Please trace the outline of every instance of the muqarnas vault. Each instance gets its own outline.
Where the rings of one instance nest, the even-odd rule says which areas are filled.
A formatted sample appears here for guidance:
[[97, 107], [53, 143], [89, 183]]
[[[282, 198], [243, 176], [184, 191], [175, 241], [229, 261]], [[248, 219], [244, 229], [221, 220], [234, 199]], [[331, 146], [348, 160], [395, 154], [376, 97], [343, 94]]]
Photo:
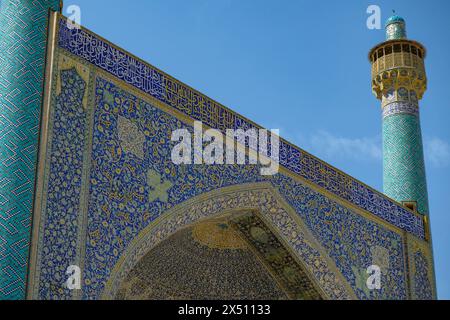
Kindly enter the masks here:
[[[373, 91], [382, 102], [383, 119], [385, 191], [389, 198], [282, 139], [280, 143], [280, 172], [272, 176], [261, 176], [260, 165], [175, 165], [171, 160], [171, 133], [178, 128], [188, 128], [192, 133], [194, 120], [217, 130], [261, 128], [252, 122], [84, 28], [74, 28], [59, 12], [61, 4], [55, 0], [16, 1], [4, 0], [1, 4], [0, 140], [0, 299], [395, 299], [435, 299], [435, 291], [424, 164], [420, 130], [418, 101], [426, 89], [424, 46], [406, 38], [405, 20], [395, 15], [386, 22], [387, 40], [370, 51]], [[367, 267], [377, 265], [381, 272], [381, 288], [375, 289], [367, 287]], [[77, 266], [81, 272], [81, 288], [72, 290], [67, 286], [68, 266]]]

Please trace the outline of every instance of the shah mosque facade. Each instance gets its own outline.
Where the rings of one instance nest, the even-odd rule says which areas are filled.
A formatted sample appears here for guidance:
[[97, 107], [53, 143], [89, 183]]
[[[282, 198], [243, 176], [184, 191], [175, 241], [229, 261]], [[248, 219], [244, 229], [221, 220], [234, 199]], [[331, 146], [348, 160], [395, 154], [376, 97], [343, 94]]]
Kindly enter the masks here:
[[[260, 175], [261, 164], [225, 165], [175, 165], [171, 159], [172, 133], [180, 127], [194, 133], [194, 121], [201, 121], [206, 129], [262, 129], [258, 125], [83, 27], [75, 28], [60, 13], [62, 6], [59, 0], [1, 0], [0, 20], [0, 299], [287, 299], [394, 299], [436, 299], [426, 183], [418, 102], [426, 90], [425, 49], [420, 43], [406, 38], [406, 21], [395, 15], [386, 22], [386, 41], [374, 47], [369, 54], [372, 71], [372, 91], [381, 102], [383, 139], [384, 195], [283, 139], [279, 141], [279, 172], [274, 175]], [[381, 287], [374, 289], [367, 286], [367, 268], [374, 265], [379, 267]], [[67, 284], [69, 266], [76, 266], [81, 272], [80, 288], [70, 288]]]

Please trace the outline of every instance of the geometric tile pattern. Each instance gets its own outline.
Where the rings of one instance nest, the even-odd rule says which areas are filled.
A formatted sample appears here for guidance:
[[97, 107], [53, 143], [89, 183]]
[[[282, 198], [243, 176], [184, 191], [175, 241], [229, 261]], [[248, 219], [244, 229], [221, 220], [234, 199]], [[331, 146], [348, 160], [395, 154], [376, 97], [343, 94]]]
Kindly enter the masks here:
[[[138, 89], [189, 117], [198, 120], [211, 127], [220, 130], [235, 128], [247, 129], [252, 128], [260, 128], [257, 125], [159, 70], [109, 43], [90, 32], [84, 29], [69, 29], [62, 17], [59, 24], [58, 45], [73, 54], [107, 72], [128, 85]], [[343, 199], [344, 199], [394, 225], [421, 238], [424, 238], [424, 227], [422, 218], [412, 214], [402, 206], [369, 187], [345, 174], [286, 141], [280, 140], [280, 165]]]
[[[79, 229], [77, 225], [71, 217], [76, 216], [80, 210], [79, 203], [81, 192], [82, 173], [80, 168], [84, 144], [84, 136], [86, 125], [86, 114], [82, 104], [83, 95], [86, 89], [86, 83], [78, 73], [75, 67], [60, 72], [61, 83], [62, 89], [56, 100], [54, 115], [57, 119], [64, 119], [55, 123], [52, 128], [54, 136], [50, 149], [52, 154], [49, 160], [49, 179], [54, 182], [49, 185], [45, 192], [52, 201], [47, 202], [46, 213], [47, 228], [41, 233], [44, 240], [48, 245], [45, 250], [43, 256], [39, 257], [40, 263], [47, 265], [52, 263], [51, 261], [59, 260], [60, 269], [53, 270], [51, 276], [45, 273], [47, 269], [43, 269], [43, 276], [46, 280], [42, 287], [43, 295], [46, 299], [51, 299], [52, 295], [45, 295], [46, 292], [58, 292], [62, 289], [68, 295], [69, 289], [60, 287], [60, 280], [64, 277], [67, 266], [76, 264], [76, 250], [74, 250], [73, 241], [77, 236]], [[68, 203], [75, 204], [67, 207]]]
[[427, 259], [421, 251], [414, 252], [414, 263], [415, 267], [414, 280], [414, 291], [417, 299], [424, 300], [433, 300], [433, 291], [431, 287], [431, 282], [429, 278], [429, 271], [430, 267]]
[[395, 15], [393, 16], [392, 16], [387, 20], [385, 24], [386, 34], [386, 40], [402, 39], [406, 39], [407, 37], [406, 31], [406, 27], [404, 19], [396, 15]]
[[417, 103], [405, 102], [393, 102], [383, 107], [383, 110], [382, 115], [383, 119], [391, 115], [397, 114], [404, 113], [415, 115], [419, 115], [419, 107]]
[[436, 299], [436, 292], [434, 284], [434, 276], [433, 274], [434, 270], [431, 248], [428, 243], [424, 243], [415, 239], [412, 235], [407, 235], [407, 248], [409, 260], [410, 280], [410, 284], [411, 298], [418, 300], [429, 300]]
[[[90, 299], [99, 298], [114, 267], [137, 235], [174, 207], [194, 197], [222, 188], [250, 183], [269, 183], [292, 208], [295, 217], [274, 207], [266, 212], [273, 218], [272, 223], [293, 249], [303, 254], [302, 260], [325, 284], [336, 285], [326, 267], [334, 266], [359, 299], [404, 299], [408, 298], [403, 234], [392, 225], [423, 239], [424, 227], [422, 219], [379, 193], [283, 140], [280, 145], [280, 163], [290, 174], [280, 173], [274, 176], [261, 177], [258, 165], [228, 166], [175, 166], [170, 160], [170, 133], [182, 125], [181, 119], [159, 109], [158, 102], [191, 119], [199, 120], [208, 126], [222, 130], [232, 128], [249, 129], [258, 126], [191, 88], [83, 29], [68, 29], [64, 19], [60, 19], [58, 45], [78, 59], [95, 66], [87, 81], [76, 67], [57, 69], [54, 75], [59, 81], [60, 91], [52, 88], [52, 107], [50, 111], [49, 148], [45, 171], [45, 204], [42, 208], [37, 265], [37, 297], [49, 299], [72, 299], [75, 293], [64, 287], [67, 265], [81, 263], [83, 275], [81, 298]], [[58, 10], [60, 3], [56, 0], [36, 0], [32, 1], [9, 0], [1, 1], [0, 28], [0, 67], [0, 140], [0, 299], [19, 299], [25, 297], [25, 290], [40, 111], [44, 73], [45, 49], [47, 30], [47, 9]], [[407, 148], [398, 151], [404, 161], [402, 166], [425, 180], [419, 119], [415, 116], [403, 114], [384, 118], [384, 133], [405, 139]], [[415, 297], [432, 297], [430, 253], [408, 251]], [[383, 267], [382, 282], [388, 284], [378, 291], [370, 291], [364, 284], [365, 267], [378, 260]], [[407, 184], [418, 183], [419, 210], [427, 214], [426, 187], [407, 174], [400, 178], [407, 190], [412, 188]], [[270, 199], [264, 195], [253, 196], [250, 189], [240, 200], [242, 204], [257, 200], [266, 205]], [[313, 238], [304, 238], [292, 228], [297, 218], [306, 226]], [[211, 209], [222, 210], [232, 207], [235, 203], [211, 199]], [[327, 264], [312, 245], [316, 240], [332, 263]], [[120, 121], [123, 128], [132, 128], [136, 135], [119, 132]], [[131, 87], [149, 95], [153, 100], [141, 98]], [[392, 151], [396, 148], [395, 142], [384, 139], [385, 143], [392, 143]], [[186, 224], [194, 212], [186, 212]], [[113, 76], [110, 81], [100, 70]], [[331, 291], [339, 297], [343, 292]]]
[[[289, 205], [295, 209], [316, 238], [323, 245], [330, 257], [355, 291], [358, 299], [387, 299], [391, 300], [406, 299], [407, 295], [404, 265], [405, 261], [402, 236], [398, 233], [368, 219], [343, 206], [334, 204], [333, 198], [318, 195], [294, 180], [282, 175], [277, 175], [273, 182], [272, 182], [283, 195]], [[380, 264], [382, 271], [381, 282], [389, 285], [382, 286], [380, 290], [368, 290], [365, 282], [367, 278], [366, 268], [379, 260], [375, 248], [382, 248], [387, 254], [387, 263]]]
[[[418, 102], [423, 96], [427, 88], [427, 80], [424, 62], [426, 50], [419, 42], [406, 40], [406, 27], [405, 20], [395, 14], [386, 21], [386, 41], [372, 49], [369, 55], [372, 65], [372, 89], [377, 98], [382, 101], [383, 151], [383, 188], [386, 195], [400, 202], [416, 205], [414, 209], [421, 215], [429, 215], [426, 179]], [[406, 234], [405, 246], [407, 253], [409, 289], [409, 297], [413, 299], [430, 299], [435, 296], [433, 261], [431, 247], [431, 242], [419, 240], [411, 234]], [[427, 240], [431, 235], [427, 234]]]
[[[44, 182], [48, 191], [41, 215], [42, 228], [40, 234], [35, 294], [42, 299], [72, 299], [74, 293], [64, 289], [65, 271], [68, 265], [82, 260], [83, 286], [82, 299], [98, 299], [116, 264], [138, 234], [172, 208], [200, 195], [222, 188], [250, 183], [270, 182], [306, 226], [359, 299], [407, 299], [407, 288], [402, 233], [365, 217], [347, 205], [338, 202], [340, 198], [330, 195], [326, 196], [283, 172], [273, 176], [261, 176], [257, 165], [178, 166], [171, 161], [170, 152], [175, 143], [170, 140], [172, 131], [182, 126], [192, 132], [193, 128], [171, 114], [163, 111], [149, 97], [143, 98], [121, 83], [117, 83], [95, 70], [89, 81], [88, 108], [84, 114], [80, 103], [85, 91], [76, 68], [57, 70], [54, 76], [61, 78], [63, 87], [80, 83], [74, 90], [55, 92], [50, 115], [49, 148], [48, 161], [49, 165]], [[303, 261], [310, 266], [323, 262], [308, 246], [308, 242], [302, 242], [287, 215], [278, 213], [273, 222], [288, 238], [293, 238], [291, 246], [300, 252], [304, 252]], [[361, 280], [363, 272], [378, 256], [372, 247], [380, 248], [388, 262], [384, 264], [388, 270], [381, 280], [390, 284], [377, 291], [368, 291]], [[135, 148], [122, 149], [119, 137], [119, 123], [124, 118], [145, 135], [144, 142], [139, 139], [133, 143], [144, 146], [143, 158], [134, 153]], [[232, 207], [235, 203], [216, 200], [211, 209], [222, 211]], [[267, 201], [266, 196], [251, 196], [238, 200], [248, 205], [252, 201]], [[196, 211], [186, 210], [184, 219], [189, 220]], [[74, 149], [67, 153], [65, 145], [69, 143]], [[324, 272], [322, 267], [316, 274], [320, 279]], [[85, 235], [77, 243], [77, 237], [82, 231]], [[78, 259], [76, 252], [81, 252], [83, 259]], [[83, 193], [82, 188], [88, 188], [89, 192]], [[156, 185], [165, 187], [158, 191]], [[156, 189], [158, 197], [152, 196]]]
[[59, 10], [60, 0], [35, 0], [31, 1], [15, 0], [2, 0], [1, 4], [0, 21], [0, 299], [23, 299], [25, 295], [25, 287], [30, 236], [31, 215], [37, 153], [39, 120], [43, 89], [45, 52], [48, 20], [48, 9]]
[[428, 203], [426, 179], [423, 150], [420, 122], [419, 116], [405, 113], [388, 116], [383, 119], [383, 158], [384, 192], [390, 197], [398, 201], [417, 201], [418, 207], [418, 211], [422, 214], [428, 214]]
[[374, 94], [382, 101], [383, 131], [383, 188], [386, 195], [399, 202], [417, 202], [417, 212], [423, 215], [428, 215], [428, 201], [419, 110], [418, 102], [422, 97], [427, 88], [427, 82], [424, 63], [426, 52], [425, 48], [417, 42], [406, 39], [406, 28], [405, 19], [393, 14], [386, 22], [386, 41], [372, 49], [369, 55], [372, 63], [372, 85]]
[[[116, 295], [116, 299], [173, 299], [182, 300], [239, 299], [252, 300], [265, 299], [274, 300], [287, 299], [286, 295], [273, 278], [271, 274], [247, 246], [237, 249], [222, 248], [224, 249], [211, 248], [197, 241], [193, 236], [193, 228], [186, 228], [176, 233], [147, 253], [129, 274]], [[232, 229], [229, 225], [222, 223], [222, 228]]]
[[310, 300], [322, 300], [318, 291], [314, 286], [301, 265], [290, 255], [288, 249], [285, 248], [281, 242], [270, 230], [259, 217], [254, 214], [244, 214], [232, 220], [232, 225], [236, 227], [241, 233], [242, 237], [254, 248], [271, 272], [276, 278], [291, 299]]
[[[263, 217], [265, 222], [276, 235], [284, 240], [290, 251], [308, 272], [309, 278], [314, 279], [322, 294], [330, 299], [348, 299], [355, 298], [351, 288], [345, 284], [345, 280], [333, 266], [333, 262], [327, 259], [327, 255], [320, 246], [276, 192], [268, 183], [258, 184], [248, 184], [218, 189], [190, 200], [168, 211], [161, 218], [157, 224], [150, 224], [141, 232], [123, 254], [123, 263], [112, 271], [105, 289], [103, 290], [101, 281], [96, 281], [84, 290], [91, 292], [91, 297], [96, 298], [95, 291], [102, 292], [102, 298], [111, 299], [115, 297], [121, 284], [133, 268], [149, 252], [177, 232], [193, 225], [196, 226], [204, 221], [227, 219], [234, 218], [238, 218], [247, 212], [250, 207], [258, 211], [258, 216]], [[214, 239], [199, 236], [195, 231], [197, 240], [215, 249], [227, 247], [242, 248], [242, 244], [224, 242], [223, 233]], [[267, 258], [276, 263], [283, 255], [281, 251], [271, 249], [267, 246], [268, 253]], [[257, 238], [264, 237], [260, 229], [253, 233]], [[85, 276], [90, 277], [90, 273]]]
[[251, 211], [241, 213], [233, 218], [213, 219], [195, 224], [194, 227], [184, 228], [177, 232], [148, 252], [127, 275], [116, 295], [116, 299], [192, 299], [196, 300], [211, 299], [283, 299], [322, 300], [320, 294], [296, 260], [258, 216]]

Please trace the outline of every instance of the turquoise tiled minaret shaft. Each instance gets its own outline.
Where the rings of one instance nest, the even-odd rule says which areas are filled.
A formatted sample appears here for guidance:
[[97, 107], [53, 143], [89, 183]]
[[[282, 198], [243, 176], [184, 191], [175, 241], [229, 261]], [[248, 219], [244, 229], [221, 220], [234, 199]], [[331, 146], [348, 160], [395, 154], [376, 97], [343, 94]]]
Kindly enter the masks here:
[[427, 86], [427, 82], [424, 64], [426, 49], [419, 43], [406, 38], [406, 24], [404, 19], [395, 14], [386, 21], [386, 41], [378, 45], [370, 51], [369, 58], [372, 63], [372, 88], [374, 93], [382, 102], [383, 126], [383, 174], [384, 194], [415, 209], [423, 215], [428, 215], [428, 202], [426, 178], [418, 101], [422, 98]]
[[29, 250], [33, 195], [37, 157], [39, 120], [43, 94], [44, 70], [49, 9], [56, 11], [60, 10], [60, 0], [1, 0], [0, 5], [0, 299], [24, 299]]

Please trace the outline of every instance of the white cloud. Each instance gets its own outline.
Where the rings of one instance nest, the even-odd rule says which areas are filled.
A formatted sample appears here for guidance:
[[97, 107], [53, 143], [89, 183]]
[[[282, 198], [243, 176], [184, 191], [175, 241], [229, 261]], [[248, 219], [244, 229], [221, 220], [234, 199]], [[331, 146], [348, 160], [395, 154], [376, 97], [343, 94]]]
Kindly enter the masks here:
[[323, 130], [304, 138], [300, 137], [300, 141], [299, 146], [317, 156], [329, 159], [335, 158], [356, 160], [360, 161], [371, 160], [382, 160], [382, 155], [381, 138], [379, 137], [348, 138], [348, 137], [337, 136]]
[[[375, 137], [370, 137], [352, 138], [336, 135], [324, 130], [322, 130], [307, 136], [303, 135], [299, 135], [298, 146], [321, 158], [328, 161], [335, 159], [345, 160], [368, 161], [382, 161], [382, 145], [381, 136]], [[425, 137], [424, 142], [424, 149], [425, 157], [434, 168], [442, 168], [450, 165], [450, 144], [442, 139], [436, 137], [430, 138]]]
[[425, 156], [427, 160], [429, 160], [432, 166], [437, 168], [441, 168], [445, 167], [450, 164], [450, 145], [445, 141], [436, 137], [431, 138], [426, 138], [424, 142]]

